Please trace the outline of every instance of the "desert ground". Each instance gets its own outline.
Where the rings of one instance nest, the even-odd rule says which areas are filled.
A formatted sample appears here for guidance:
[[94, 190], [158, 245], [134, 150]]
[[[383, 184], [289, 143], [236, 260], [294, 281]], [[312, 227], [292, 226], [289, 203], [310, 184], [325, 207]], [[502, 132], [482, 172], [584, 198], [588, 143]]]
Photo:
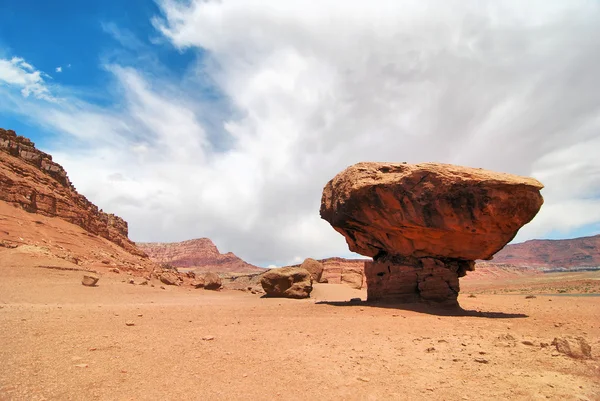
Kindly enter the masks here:
[[[34, 254], [21, 247], [14, 249], [0, 248], [0, 400], [219, 400], [242, 399], [269, 400], [487, 400], [498, 399], [525, 400], [600, 400], [600, 296], [539, 295], [527, 299], [524, 294], [494, 294], [470, 281], [459, 298], [463, 310], [452, 312], [418, 307], [370, 305], [364, 302], [346, 302], [352, 298], [366, 298], [366, 291], [333, 284], [316, 284], [311, 299], [301, 300], [265, 298], [245, 292], [231, 290], [209, 291], [187, 287], [130, 285], [128, 274], [104, 273], [96, 287], [81, 286], [82, 272], [35, 267], [43, 265], [60, 267], [64, 260]], [[591, 345], [593, 359], [575, 359], [558, 352], [551, 344], [555, 337], [581, 336]]]

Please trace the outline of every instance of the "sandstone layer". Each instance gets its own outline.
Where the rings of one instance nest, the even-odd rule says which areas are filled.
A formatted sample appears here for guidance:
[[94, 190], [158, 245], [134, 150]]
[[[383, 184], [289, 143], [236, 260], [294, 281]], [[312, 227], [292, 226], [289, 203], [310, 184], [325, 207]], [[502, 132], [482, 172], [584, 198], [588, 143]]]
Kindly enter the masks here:
[[183, 268], [195, 268], [202, 271], [227, 272], [247, 273], [264, 271], [264, 269], [250, 264], [244, 261], [231, 252], [222, 255], [211, 240], [207, 238], [201, 238], [174, 243], [146, 243], [140, 242], [135, 244], [141, 249], [149, 255], [150, 259], [158, 263], [164, 263]]
[[426, 163], [413, 165], [402, 163], [359, 163], [348, 168], [329, 181], [323, 191], [320, 215], [345, 237], [351, 251], [373, 257], [374, 261], [364, 264], [369, 301], [396, 301], [405, 302], [424, 301], [450, 305], [456, 305], [459, 289], [458, 278], [473, 270], [475, 259], [490, 259], [511, 240], [522, 226], [533, 219], [544, 201], [539, 191], [544, 187], [535, 179], [477, 169], [444, 164]]
[[53, 161], [51, 156], [35, 148], [34, 143], [25, 137], [19, 136], [12, 130], [5, 130], [0, 128], [0, 201], [8, 202], [28, 212], [53, 217], [57, 217], [81, 227], [90, 233], [107, 239], [135, 255], [146, 256], [144, 252], [139, 249], [128, 238], [128, 225], [122, 218], [104, 212], [82, 195], [78, 193], [70, 181], [64, 169], [58, 164]]

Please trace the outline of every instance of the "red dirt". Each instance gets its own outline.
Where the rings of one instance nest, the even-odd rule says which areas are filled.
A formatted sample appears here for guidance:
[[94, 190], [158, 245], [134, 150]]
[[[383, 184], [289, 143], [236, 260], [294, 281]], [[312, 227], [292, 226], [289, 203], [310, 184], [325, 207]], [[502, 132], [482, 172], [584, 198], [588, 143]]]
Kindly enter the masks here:
[[[0, 400], [165, 399], [353, 400], [422, 399], [446, 400], [527, 399], [597, 400], [600, 393], [599, 351], [600, 347], [599, 297], [584, 298], [544, 296], [526, 300], [523, 295], [460, 295], [460, 303], [469, 312], [462, 316], [449, 316], [432, 311], [415, 311], [358, 304], [315, 304], [315, 300], [342, 301], [367, 295], [364, 290], [354, 290], [344, 285], [317, 284], [310, 300], [268, 299], [237, 291], [214, 292], [181, 287], [154, 287], [128, 284], [123, 274], [105, 273], [96, 287], [81, 286], [82, 272], [42, 269], [33, 265], [59, 263], [36, 254], [0, 247], [0, 361]], [[540, 347], [540, 343], [551, 343], [554, 337], [583, 336], [591, 345], [595, 360], [576, 360], [557, 353], [552, 346]]]

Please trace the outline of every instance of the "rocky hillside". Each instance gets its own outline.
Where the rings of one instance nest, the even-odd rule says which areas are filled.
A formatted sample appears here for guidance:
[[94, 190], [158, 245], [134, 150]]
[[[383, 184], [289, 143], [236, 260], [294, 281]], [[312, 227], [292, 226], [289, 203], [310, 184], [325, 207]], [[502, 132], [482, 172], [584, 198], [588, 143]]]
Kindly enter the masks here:
[[247, 263], [232, 253], [221, 254], [217, 248], [211, 240], [207, 238], [202, 238], [172, 243], [137, 243], [137, 246], [145, 252], [154, 261], [158, 263], [165, 263], [170, 264], [176, 267], [187, 268], [194, 268], [205, 271], [247, 273], [264, 271], [264, 269]]
[[34, 247], [35, 252], [48, 256], [55, 256], [76, 264], [91, 265], [96, 263], [106, 266], [134, 267], [142, 269], [151, 269], [154, 265], [147, 257], [128, 237], [128, 225], [122, 218], [104, 212], [76, 191], [62, 166], [53, 161], [51, 156], [35, 148], [34, 143], [25, 137], [16, 135], [15, 131], [0, 129], [0, 228], [0, 245], [6, 249], [14, 249], [24, 245]]
[[569, 269], [581, 267], [600, 267], [600, 235], [595, 236], [561, 240], [532, 240], [521, 243], [508, 245], [494, 256], [492, 263], [508, 264], [538, 268], [550, 269], [565, 268]]

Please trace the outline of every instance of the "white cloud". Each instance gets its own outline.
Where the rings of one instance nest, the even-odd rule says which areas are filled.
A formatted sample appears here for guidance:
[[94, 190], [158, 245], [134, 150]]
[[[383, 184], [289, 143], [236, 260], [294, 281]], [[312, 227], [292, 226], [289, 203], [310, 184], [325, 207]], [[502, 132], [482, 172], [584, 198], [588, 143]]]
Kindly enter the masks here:
[[55, 72], [60, 73], [62, 72], [62, 66], [57, 67], [55, 68]]
[[38, 70], [21, 58], [15, 57], [11, 59], [4, 59], [0, 58], [0, 86], [2, 84], [20, 89], [22, 96], [27, 97], [31, 95], [36, 98], [50, 101], [54, 100], [44, 81], [42, 72]]
[[[77, 139], [77, 150], [59, 141], [50, 152], [65, 166], [77, 188], [102, 208], [127, 218], [133, 240], [173, 241], [203, 236], [212, 237], [222, 251], [232, 251], [249, 261], [266, 265], [290, 263], [306, 258], [349, 254], [343, 237], [318, 217], [320, 198], [324, 184], [345, 167], [359, 161], [448, 162], [537, 177], [546, 185], [543, 211], [518, 235], [521, 240], [576, 228], [600, 221], [600, 195], [592, 189], [600, 187], [600, 91], [600, 80], [595, 67], [600, 61], [600, 49], [592, 39], [600, 35], [600, 6], [596, 2], [392, 1], [268, 1], [162, 1], [165, 17], [153, 23], [175, 46], [205, 52], [209, 57], [176, 80], [131, 67], [109, 66], [122, 95], [112, 108], [100, 108], [72, 99], [69, 103], [42, 109], [26, 108], [41, 123]], [[206, 79], [212, 83], [228, 103], [211, 104], [202, 99]]]

